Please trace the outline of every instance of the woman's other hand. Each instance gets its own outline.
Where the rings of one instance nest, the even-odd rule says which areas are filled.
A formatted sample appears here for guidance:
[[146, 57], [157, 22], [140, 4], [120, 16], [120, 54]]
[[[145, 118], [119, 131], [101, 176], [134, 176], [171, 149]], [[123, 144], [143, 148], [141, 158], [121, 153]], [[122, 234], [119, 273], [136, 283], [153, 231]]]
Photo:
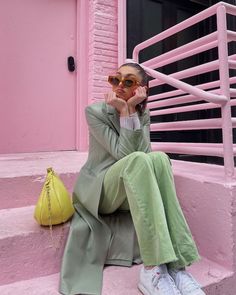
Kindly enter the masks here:
[[105, 95], [105, 101], [107, 104], [112, 106], [119, 112], [120, 116], [129, 116], [129, 111], [128, 106], [126, 101], [122, 99], [117, 97], [115, 92], [111, 91], [106, 94]]
[[146, 99], [147, 95], [147, 88], [145, 85], [144, 87], [140, 86], [134, 91], [134, 96], [131, 97], [127, 102], [129, 113], [130, 114], [135, 113], [136, 111], [135, 107], [145, 99]]

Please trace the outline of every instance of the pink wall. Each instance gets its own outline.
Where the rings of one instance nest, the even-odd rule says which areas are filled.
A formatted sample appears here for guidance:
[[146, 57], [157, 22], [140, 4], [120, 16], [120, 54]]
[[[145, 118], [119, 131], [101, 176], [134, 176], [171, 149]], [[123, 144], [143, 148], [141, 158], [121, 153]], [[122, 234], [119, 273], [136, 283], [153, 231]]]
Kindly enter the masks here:
[[110, 88], [107, 82], [107, 76], [117, 68], [118, 62], [118, 20], [117, 16], [118, 10], [118, 1], [112, 0], [93, 0], [89, 2], [89, 71], [89, 103], [104, 98], [104, 93], [110, 89]]

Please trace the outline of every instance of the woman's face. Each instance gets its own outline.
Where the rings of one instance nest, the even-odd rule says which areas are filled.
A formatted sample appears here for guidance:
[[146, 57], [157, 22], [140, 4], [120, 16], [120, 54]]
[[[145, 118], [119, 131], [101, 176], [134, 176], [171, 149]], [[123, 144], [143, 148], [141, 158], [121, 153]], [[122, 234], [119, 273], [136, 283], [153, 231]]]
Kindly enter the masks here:
[[[116, 93], [116, 96], [126, 101], [130, 99], [135, 94], [134, 92], [140, 85], [141, 84], [134, 85], [130, 87], [125, 87], [122, 83], [118, 83], [120, 84], [116, 86], [112, 86], [112, 90]], [[120, 78], [130, 78], [135, 80], [140, 83], [141, 83], [142, 79], [141, 75], [139, 73], [135, 68], [128, 66], [122, 66], [124, 67], [120, 67], [116, 73], [116, 77], [117, 76]]]

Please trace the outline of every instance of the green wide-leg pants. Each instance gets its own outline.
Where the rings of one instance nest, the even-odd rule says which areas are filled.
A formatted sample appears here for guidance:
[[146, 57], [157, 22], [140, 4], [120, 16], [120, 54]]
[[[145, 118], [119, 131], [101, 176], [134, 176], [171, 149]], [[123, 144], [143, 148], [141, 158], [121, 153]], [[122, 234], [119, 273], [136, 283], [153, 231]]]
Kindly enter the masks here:
[[170, 161], [168, 156], [162, 152], [152, 152], [147, 154], [142, 152], [135, 152], [118, 161], [109, 168], [105, 176], [103, 186], [103, 191], [99, 207], [99, 213], [104, 214], [109, 214], [117, 210], [130, 210], [138, 240], [141, 255], [144, 265], [159, 265], [165, 263], [171, 268], [178, 268], [190, 265], [191, 263], [200, 259], [196, 246], [179, 204], [175, 189]]

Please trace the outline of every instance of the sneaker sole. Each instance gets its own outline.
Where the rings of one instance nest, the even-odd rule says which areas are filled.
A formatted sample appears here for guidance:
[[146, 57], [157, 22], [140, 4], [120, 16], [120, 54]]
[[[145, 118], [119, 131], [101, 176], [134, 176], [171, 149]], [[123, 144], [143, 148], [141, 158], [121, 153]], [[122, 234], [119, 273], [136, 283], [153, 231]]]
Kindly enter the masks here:
[[138, 289], [145, 295], [152, 295], [140, 282], [138, 285]]

